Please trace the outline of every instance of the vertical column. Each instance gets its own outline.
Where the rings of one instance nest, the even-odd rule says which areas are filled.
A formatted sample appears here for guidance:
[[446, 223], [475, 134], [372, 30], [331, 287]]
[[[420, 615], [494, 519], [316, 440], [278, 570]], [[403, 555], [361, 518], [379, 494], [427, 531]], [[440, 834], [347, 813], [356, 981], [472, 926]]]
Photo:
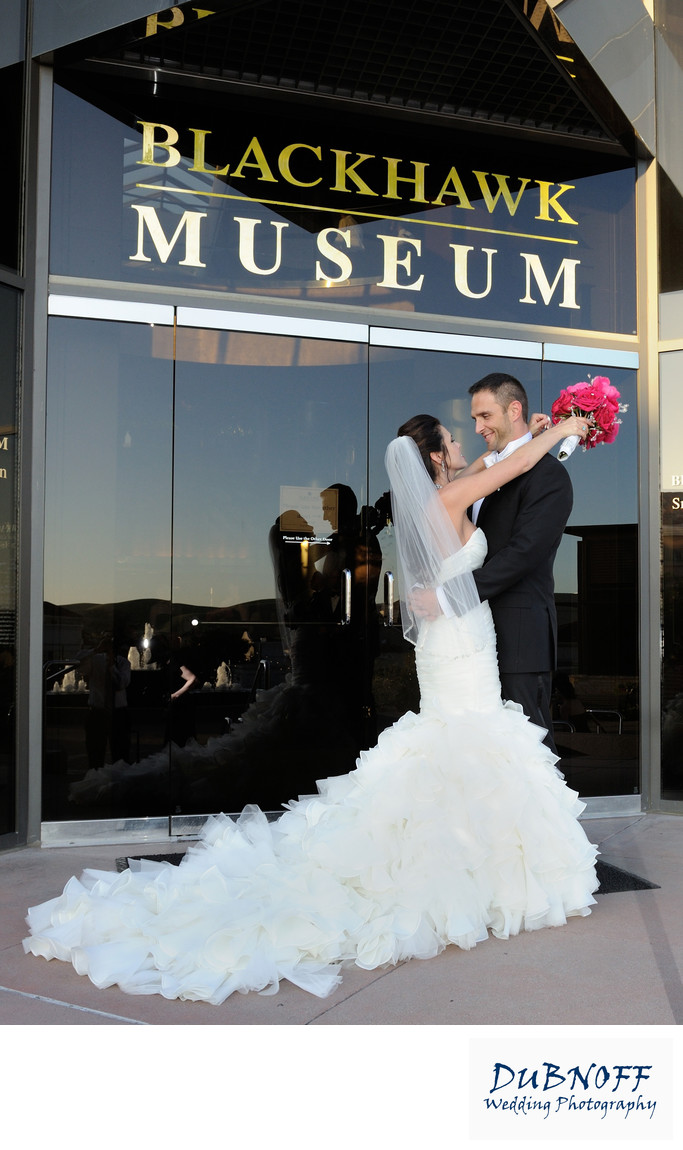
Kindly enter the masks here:
[[641, 715], [654, 717], [641, 723], [642, 794], [646, 808], [658, 804], [661, 791], [661, 731], [657, 718], [661, 713], [661, 653], [660, 566], [659, 429], [658, 313], [658, 204], [656, 162], [642, 160], [638, 165], [636, 192], [636, 212], [638, 330], [641, 340], [641, 359], [639, 417], [640, 482], [639, 493], [641, 613], [640, 617]]

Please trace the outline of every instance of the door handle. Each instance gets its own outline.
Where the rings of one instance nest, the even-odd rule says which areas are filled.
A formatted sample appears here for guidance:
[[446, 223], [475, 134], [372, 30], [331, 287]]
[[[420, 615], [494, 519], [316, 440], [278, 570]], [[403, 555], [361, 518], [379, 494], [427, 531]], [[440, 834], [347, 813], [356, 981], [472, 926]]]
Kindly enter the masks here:
[[341, 597], [343, 606], [342, 617], [341, 621], [342, 625], [349, 625], [351, 621], [351, 602], [352, 574], [350, 569], [347, 568], [342, 571], [342, 578]]
[[392, 572], [386, 571], [384, 579], [384, 626], [390, 626], [393, 624], [394, 604], [394, 577]]

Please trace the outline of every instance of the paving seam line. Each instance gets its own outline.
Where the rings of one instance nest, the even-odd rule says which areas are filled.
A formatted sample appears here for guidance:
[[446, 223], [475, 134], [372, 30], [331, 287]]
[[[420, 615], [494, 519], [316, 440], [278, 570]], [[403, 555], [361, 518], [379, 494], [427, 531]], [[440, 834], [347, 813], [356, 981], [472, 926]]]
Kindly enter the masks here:
[[28, 992], [23, 992], [19, 990], [0, 985], [0, 992], [18, 995], [22, 997], [54, 1005], [65, 1007], [74, 1010], [96, 1015], [118, 1021], [136, 1025], [148, 1025], [148, 1023], [136, 1019], [132, 1019], [127, 1017], [86, 1007], [45, 996]]

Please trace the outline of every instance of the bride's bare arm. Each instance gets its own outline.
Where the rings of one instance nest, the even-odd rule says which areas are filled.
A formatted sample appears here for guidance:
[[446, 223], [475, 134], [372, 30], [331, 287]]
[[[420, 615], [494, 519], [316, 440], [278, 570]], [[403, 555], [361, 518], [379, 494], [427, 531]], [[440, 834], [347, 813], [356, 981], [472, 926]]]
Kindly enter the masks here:
[[506, 459], [473, 474], [461, 473], [456, 479], [441, 490], [441, 496], [455, 523], [465, 512], [468, 507], [530, 469], [546, 454], [567, 436], [576, 434], [581, 440], [586, 435], [586, 418], [572, 416], [533, 438], [514, 452]]
[[[547, 415], [540, 413], [533, 413], [529, 419], [528, 426], [529, 430], [534, 438], [551, 426], [551, 421]], [[458, 478], [465, 476], [476, 474], [484, 470], [486, 466], [485, 461], [490, 452], [485, 452], [458, 473]]]

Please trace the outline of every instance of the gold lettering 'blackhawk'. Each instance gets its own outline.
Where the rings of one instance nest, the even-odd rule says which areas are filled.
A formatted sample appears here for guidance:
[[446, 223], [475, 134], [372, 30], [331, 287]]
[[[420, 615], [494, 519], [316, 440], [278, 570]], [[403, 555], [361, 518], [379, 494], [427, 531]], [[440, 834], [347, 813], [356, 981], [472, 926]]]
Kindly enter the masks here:
[[319, 143], [293, 142], [269, 154], [255, 135], [223, 165], [209, 166], [206, 161], [207, 138], [212, 133], [207, 129], [191, 128], [181, 151], [179, 132], [170, 125], [138, 120], [142, 130], [142, 155], [137, 164], [162, 168], [178, 167], [192, 158], [188, 171], [224, 178], [232, 184], [241, 180], [273, 185], [283, 183], [299, 189], [314, 189], [377, 200], [400, 201], [437, 207], [447, 204], [465, 211], [475, 211], [471, 198], [481, 199], [489, 214], [498, 213], [514, 217], [523, 199], [534, 197], [535, 219], [548, 224], [578, 225], [565, 204], [575, 185], [476, 170], [466, 173], [470, 195], [455, 165], [437, 170], [428, 162], [375, 155], [330, 147], [324, 149]]

